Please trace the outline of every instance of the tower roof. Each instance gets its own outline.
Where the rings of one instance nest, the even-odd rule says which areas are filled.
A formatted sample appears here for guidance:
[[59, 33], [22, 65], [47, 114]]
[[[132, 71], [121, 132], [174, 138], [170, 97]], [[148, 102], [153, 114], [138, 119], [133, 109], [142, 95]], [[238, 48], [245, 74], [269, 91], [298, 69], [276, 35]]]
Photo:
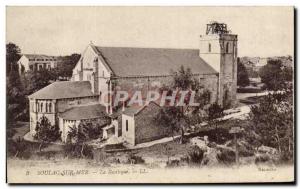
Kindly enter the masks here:
[[227, 27], [227, 24], [223, 23], [221, 23], [214, 21], [212, 21], [208, 24], [207, 25], [206, 34], [226, 34], [230, 33], [230, 32]]

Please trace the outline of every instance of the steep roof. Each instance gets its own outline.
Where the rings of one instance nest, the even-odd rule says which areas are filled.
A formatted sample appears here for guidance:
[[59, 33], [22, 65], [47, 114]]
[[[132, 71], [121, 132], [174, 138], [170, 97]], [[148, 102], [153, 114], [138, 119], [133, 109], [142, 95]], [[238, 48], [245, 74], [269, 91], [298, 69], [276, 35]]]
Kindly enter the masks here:
[[74, 107], [58, 115], [60, 117], [67, 120], [76, 120], [89, 119], [98, 118], [102, 118], [107, 116], [106, 109], [103, 105], [98, 104], [94, 104], [92, 105], [80, 106]]
[[161, 106], [156, 103], [157, 102], [152, 101], [150, 102], [149, 103], [149, 104], [142, 106], [131, 106], [125, 109], [124, 112], [121, 113], [129, 116], [134, 116], [141, 112], [142, 111], [146, 108], [150, 106], [156, 106], [160, 107]]
[[201, 58], [199, 56], [199, 51], [196, 49], [174, 49], [152, 48], [142, 48], [120, 47], [103, 47], [93, 46], [93, 48], [98, 54], [102, 56], [105, 61], [111, 69], [116, 76], [155, 76], [170, 75], [171, 70], [175, 71], [179, 69], [181, 65], [191, 68], [193, 74], [213, 74], [218, 73], [212, 67]]
[[55, 82], [51, 84], [28, 96], [28, 98], [41, 99], [55, 99], [70, 98], [81, 97], [90, 96], [94, 96], [94, 95], [91, 90], [91, 85], [89, 81], [58, 81], [60, 82]]

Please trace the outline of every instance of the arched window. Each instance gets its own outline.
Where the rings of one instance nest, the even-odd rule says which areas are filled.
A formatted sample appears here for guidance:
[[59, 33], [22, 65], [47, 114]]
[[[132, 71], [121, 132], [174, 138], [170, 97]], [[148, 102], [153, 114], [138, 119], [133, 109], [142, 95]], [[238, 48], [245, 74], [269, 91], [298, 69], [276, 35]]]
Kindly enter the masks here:
[[51, 114], [52, 110], [52, 103], [50, 101], [49, 106], [49, 111]]
[[37, 110], [38, 113], [40, 108], [39, 107], [39, 103], [36, 104]]
[[43, 112], [43, 103], [41, 101], [40, 108], [40, 112]]
[[48, 103], [46, 102], [45, 106], [46, 104], [46, 109], [45, 110], [47, 114], [48, 110]]
[[226, 53], [229, 53], [229, 43], [227, 41], [226, 46]]
[[209, 42], [208, 47], [208, 52], [211, 52], [211, 44]]

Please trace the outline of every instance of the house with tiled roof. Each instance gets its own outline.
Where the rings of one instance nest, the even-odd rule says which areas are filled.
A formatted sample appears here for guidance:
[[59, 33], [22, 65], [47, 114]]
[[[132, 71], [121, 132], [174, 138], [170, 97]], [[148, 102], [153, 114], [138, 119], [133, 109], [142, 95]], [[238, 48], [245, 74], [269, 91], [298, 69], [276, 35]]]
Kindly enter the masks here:
[[[70, 82], [69, 93], [85, 96], [78, 91], [74, 93], [71, 88], [76, 87], [76, 82], [88, 82], [90, 87], [88, 91], [85, 85], [80, 86], [82, 92], [91, 95], [99, 104], [105, 108], [105, 112], [112, 117], [111, 123], [115, 125], [116, 136], [127, 138], [123, 132], [124, 123], [126, 128], [126, 119], [122, 117], [136, 117], [135, 112], [131, 115], [126, 115], [134, 108], [126, 106], [124, 101], [118, 106], [114, 106], [114, 92], [122, 90], [131, 94], [138, 90], [144, 94], [151, 90], [159, 90], [161, 87], [170, 85], [173, 79], [173, 71], [177, 71], [182, 66], [190, 69], [194, 78], [198, 80], [201, 85], [210, 92], [210, 103], [216, 102], [222, 106], [227, 107], [234, 106], [236, 101], [237, 69], [237, 35], [231, 34], [226, 27], [219, 27], [220, 23], [212, 22], [214, 23], [207, 24], [206, 35], [200, 35], [200, 44], [198, 49], [147, 48], [127, 47], [106, 47], [89, 44], [82, 53], [80, 59], [73, 70], [73, 74]], [[47, 100], [42, 96], [48, 96], [47, 92], [39, 92], [32, 95], [32, 100], [35, 107], [37, 102], [37, 98], [33, 98], [39, 93], [41, 97], [38, 101]], [[140, 141], [147, 141], [158, 138], [152, 135], [148, 140], [146, 136], [130, 143], [135, 144]], [[69, 115], [68, 111], [73, 111], [72, 116], [75, 110], [65, 108], [65, 113], [59, 115]], [[51, 88], [50, 90], [64, 91], [64, 87], [60, 88], [59, 83], [56, 89]], [[60, 94], [59, 99], [66, 99], [62, 96], [70, 97], [64, 92]], [[144, 116], [144, 123], [149, 122], [150, 117]], [[128, 126], [137, 128], [142, 126], [142, 124], [137, 127], [133, 126]], [[140, 135], [135, 133], [131, 133], [131, 135]], [[157, 109], [154, 105], [153, 109]], [[61, 85], [68, 85], [67, 83]], [[54, 96], [52, 100], [55, 101]]]
[[39, 54], [23, 54], [16, 64], [18, 64], [19, 72], [22, 73], [30, 70], [32, 71], [36, 70], [47, 69], [49, 70], [57, 67], [58, 59], [58, 57], [45, 55]]
[[161, 108], [160, 105], [155, 102], [151, 102], [141, 107], [136, 107], [138, 106], [128, 108], [122, 113], [121, 120], [122, 136], [124, 140], [130, 145], [136, 145], [142, 143], [148, 142], [165, 137], [170, 136], [170, 128], [163, 126], [157, 122], [157, 118]]
[[69, 126], [74, 123], [78, 124], [80, 120], [84, 120], [99, 119], [107, 115], [105, 109], [106, 108], [98, 103], [99, 95], [91, 92], [91, 85], [89, 81], [58, 81], [60, 82], [55, 82], [32, 94], [28, 96], [29, 100], [30, 128], [30, 133], [34, 136], [37, 122], [44, 116], [48, 118], [48, 119], [52, 125], [59, 125], [62, 132], [63, 141], [67, 140], [66, 139], [66, 132], [68, 134]]

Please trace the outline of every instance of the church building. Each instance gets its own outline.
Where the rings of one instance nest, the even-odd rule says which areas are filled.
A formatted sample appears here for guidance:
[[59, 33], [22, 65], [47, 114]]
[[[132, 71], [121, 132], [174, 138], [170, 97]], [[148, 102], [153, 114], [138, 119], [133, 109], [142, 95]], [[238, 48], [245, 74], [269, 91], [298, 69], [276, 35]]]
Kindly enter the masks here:
[[[76, 114], [70, 117], [68, 111], [74, 111], [74, 107], [79, 106], [91, 106], [92, 111], [99, 117], [104, 116], [102, 114], [113, 115], [117, 110], [113, 105], [114, 99], [114, 95], [108, 95], [104, 102], [100, 100], [103, 94], [111, 94], [119, 90], [131, 92], [139, 90], [145, 93], [150, 90], [156, 90], [171, 83], [173, 78], [172, 71], [177, 71], [182, 65], [185, 68], [190, 68], [193, 75], [205, 89], [209, 90], [211, 95], [210, 98], [211, 103], [216, 102], [222, 106], [228, 108], [234, 106], [236, 102], [237, 72], [237, 35], [232, 34], [223, 23], [212, 22], [207, 25], [205, 35], [200, 35], [199, 44], [199, 49], [148, 48], [124, 47], [105, 47], [89, 44], [83, 52], [80, 59], [73, 70], [71, 81], [67, 82], [57, 82], [48, 86], [33, 94], [29, 98], [32, 105], [30, 107], [31, 123], [36, 123], [38, 115], [36, 111], [42, 109], [39, 103], [44, 101], [51, 102], [51, 108], [53, 115], [53, 121], [56, 120], [63, 132], [66, 125], [60, 125], [65, 123], [64, 118], [71, 117], [76, 118]], [[67, 91], [72, 92], [72, 86], [76, 86], [76, 96], [59, 91], [64, 89], [68, 84]], [[101, 112], [95, 113], [96, 103], [101, 107]], [[51, 100], [49, 93], [59, 93]], [[125, 126], [120, 125], [115, 127], [115, 132], [121, 128]], [[65, 104], [67, 108], [59, 107], [55, 106], [61, 104]], [[147, 136], [147, 141], [151, 140], [151, 137], [158, 139], [154, 136]], [[87, 119], [92, 116], [84, 115], [88, 118], [82, 117], [82, 119]], [[126, 120], [122, 120], [120, 124], [128, 122]], [[76, 99], [76, 103], [68, 104], [74, 101]], [[136, 135], [133, 129], [132, 135]], [[122, 134], [116, 134], [116, 136], [122, 136]], [[145, 141], [141, 138], [137, 137], [141, 141]], [[137, 126], [140, 130], [143, 127]], [[81, 97], [80, 98], [80, 94], [85, 94]], [[71, 120], [67, 119], [69, 124]], [[34, 129], [35, 125], [30, 127]], [[82, 84], [83, 88], [79, 89]], [[47, 98], [43, 97], [45, 94]], [[129, 114], [132, 116], [136, 114]]]

